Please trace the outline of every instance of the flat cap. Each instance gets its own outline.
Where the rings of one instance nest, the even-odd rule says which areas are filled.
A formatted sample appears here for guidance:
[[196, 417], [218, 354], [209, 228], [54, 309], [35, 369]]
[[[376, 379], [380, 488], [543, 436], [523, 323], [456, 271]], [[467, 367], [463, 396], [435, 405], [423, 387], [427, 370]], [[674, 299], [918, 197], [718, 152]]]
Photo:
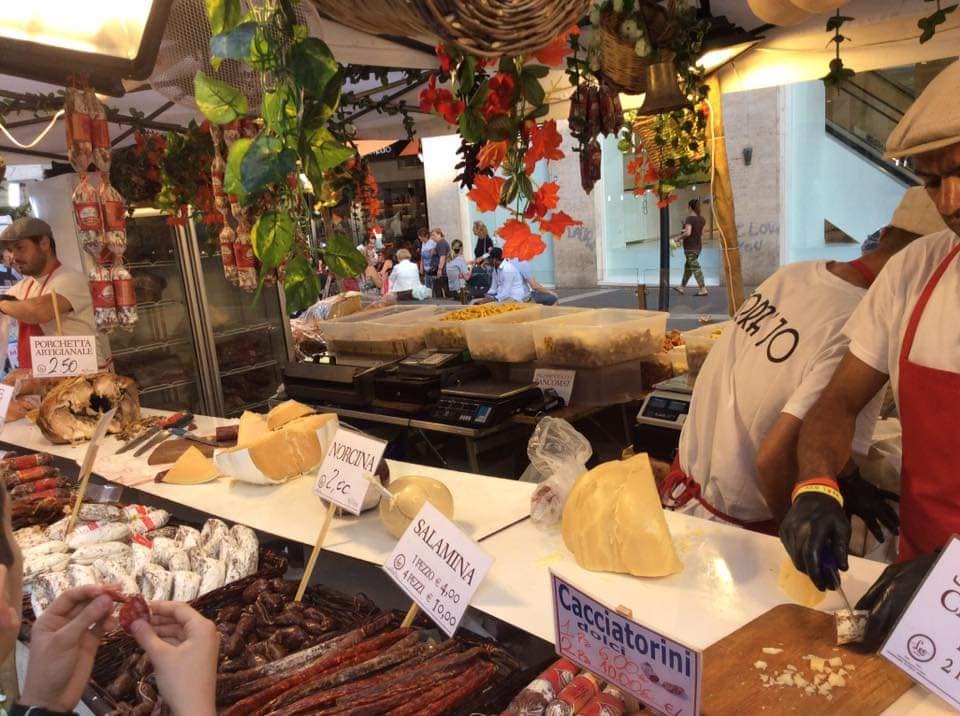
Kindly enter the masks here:
[[925, 236], [943, 231], [948, 228], [934, 203], [925, 189], [921, 187], [913, 187], [906, 191], [891, 220], [890, 225], [921, 236]]
[[960, 61], [956, 61], [943, 70], [926, 88], [911, 106], [890, 135], [886, 145], [886, 157], [899, 158], [921, 154], [955, 144], [960, 142]]
[[52, 230], [49, 224], [43, 220], [32, 217], [21, 217], [8, 226], [0, 235], [0, 243], [10, 243], [23, 239], [44, 236], [53, 237]]

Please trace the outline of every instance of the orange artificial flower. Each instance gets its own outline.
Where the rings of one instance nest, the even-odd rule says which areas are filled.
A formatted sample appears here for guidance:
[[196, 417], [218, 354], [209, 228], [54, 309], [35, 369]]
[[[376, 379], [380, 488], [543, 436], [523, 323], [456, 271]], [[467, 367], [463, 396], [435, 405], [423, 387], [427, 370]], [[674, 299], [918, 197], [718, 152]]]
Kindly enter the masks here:
[[574, 226], [579, 226], [583, 223], [574, 219], [562, 211], [557, 211], [552, 214], [550, 218], [541, 220], [539, 228], [543, 232], [552, 234], [557, 239], [561, 239], [569, 227]]
[[508, 140], [497, 141], [489, 140], [483, 146], [478, 154], [478, 163], [477, 167], [479, 170], [490, 169], [496, 170], [500, 167], [506, 155], [508, 146]]
[[503, 247], [503, 253], [505, 258], [514, 258], [524, 261], [529, 260], [544, 252], [546, 247], [540, 235], [532, 233], [528, 225], [524, 222], [514, 219], [510, 219], [495, 233], [506, 241]]
[[529, 175], [533, 173], [536, 163], [542, 159], [550, 159], [557, 160], [561, 159], [566, 155], [559, 149], [563, 139], [556, 129], [556, 120], [549, 120], [541, 125], [534, 125], [530, 127], [530, 144], [524, 158], [524, 171]]
[[559, 199], [558, 195], [559, 189], [559, 185], [555, 182], [546, 182], [534, 194], [533, 198], [529, 203], [527, 209], [524, 214], [525, 218], [531, 219], [532, 218], [542, 219], [548, 211], [555, 209], [558, 204]]
[[491, 177], [480, 175], [475, 178], [474, 187], [467, 195], [476, 205], [479, 211], [484, 212], [494, 211], [499, 204], [502, 188], [505, 181], [503, 178], [495, 176]]

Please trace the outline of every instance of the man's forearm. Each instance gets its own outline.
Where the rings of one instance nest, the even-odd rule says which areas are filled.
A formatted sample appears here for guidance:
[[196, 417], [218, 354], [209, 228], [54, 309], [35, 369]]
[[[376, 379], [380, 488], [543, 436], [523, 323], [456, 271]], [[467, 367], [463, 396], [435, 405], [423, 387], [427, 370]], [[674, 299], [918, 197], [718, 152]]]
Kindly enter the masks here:
[[843, 472], [851, 457], [851, 445], [854, 437], [858, 412], [851, 409], [843, 404], [821, 398], [808, 413], [801, 430], [798, 448], [798, 463], [797, 480], [800, 481], [824, 476], [837, 477]]
[[[52, 296], [46, 295], [30, 299], [15, 301], [4, 301], [0, 312], [10, 316], [21, 322], [32, 324], [36, 324], [48, 322], [54, 319]], [[65, 312], [63, 308], [63, 300], [61, 300], [61, 314]]]

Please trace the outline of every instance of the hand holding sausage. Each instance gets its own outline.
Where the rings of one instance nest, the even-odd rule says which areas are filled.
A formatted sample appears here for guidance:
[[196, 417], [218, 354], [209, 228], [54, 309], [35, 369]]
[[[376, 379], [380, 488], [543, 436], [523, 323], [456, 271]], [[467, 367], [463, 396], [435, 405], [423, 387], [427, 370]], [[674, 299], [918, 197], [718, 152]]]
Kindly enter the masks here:
[[158, 689], [165, 703], [170, 706], [175, 716], [190, 714], [198, 716], [215, 716], [216, 673], [219, 641], [219, 635], [213, 623], [184, 603], [159, 601], [151, 603], [152, 615], [149, 620], [139, 619], [130, 626], [130, 633], [147, 654], [154, 667]]
[[45, 610], [32, 629], [29, 661], [21, 700], [24, 704], [41, 707], [58, 712], [68, 712], [74, 710], [90, 677], [98, 645], [104, 633], [117, 625], [112, 617], [113, 599], [104, 586], [89, 585], [65, 591]]

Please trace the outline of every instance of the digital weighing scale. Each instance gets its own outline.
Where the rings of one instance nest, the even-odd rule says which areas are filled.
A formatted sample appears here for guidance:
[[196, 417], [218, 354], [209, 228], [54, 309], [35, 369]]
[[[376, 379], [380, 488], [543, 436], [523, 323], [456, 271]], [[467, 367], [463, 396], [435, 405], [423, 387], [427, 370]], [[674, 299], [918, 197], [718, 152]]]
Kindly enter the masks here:
[[285, 390], [288, 397], [307, 403], [321, 403], [352, 407], [364, 407], [372, 401], [374, 389], [374, 378], [379, 371], [395, 362], [357, 357], [344, 357], [325, 362], [301, 362], [288, 364], [284, 369], [283, 376]]
[[374, 380], [374, 389], [376, 398], [381, 401], [403, 403], [415, 405], [431, 405], [438, 399], [442, 388], [455, 387], [463, 382], [489, 376], [489, 371], [470, 360], [469, 355], [466, 351], [452, 352], [441, 352], [425, 350], [403, 359], [398, 363], [383, 370]]
[[672, 461], [679, 444], [680, 433], [689, 412], [693, 392], [683, 375], [655, 384], [653, 390], [645, 399], [637, 417], [637, 423], [634, 430], [635, 450], [646, 452], [659, 459], [666, 461]]
[[443, 389], [439, 399], [431, 412], [431, 418], [439, 422], [476, 428], [484, 428], [499, 424], [521, 411], [532, 402], [542, 398], [542, 393], [537, 386], [529, 384], [498, 383], [490, 381], [482, 381], [462, 385], [456, 388]]

